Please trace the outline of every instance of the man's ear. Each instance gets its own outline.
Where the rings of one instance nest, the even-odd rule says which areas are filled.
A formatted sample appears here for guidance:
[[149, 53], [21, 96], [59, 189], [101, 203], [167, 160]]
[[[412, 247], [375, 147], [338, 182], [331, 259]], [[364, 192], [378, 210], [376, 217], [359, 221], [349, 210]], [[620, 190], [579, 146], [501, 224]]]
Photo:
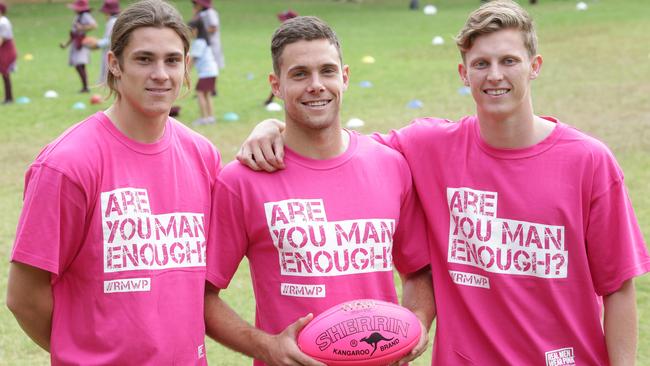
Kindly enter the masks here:
[[269, 81], [273, 95], [283, 100], [283, 96], [280, 90], [280, 78], [274, 73], [270, 73], [269, 76]]
[[541, 55], [537, 55], [532, 58], [531, 65], [531, 72], [530, 76], [531, 80], [532, 80], [536, 79], [539, 75], [540, 74], [543, 62], [543, 59]]
[[459, 75], [465, 86], [469, 86], [469, 81], [467, 75], [467, 70], [464, 64], [465, 63], [459, 63], [458, 66], [458, 71]]
[[342, 69], [342, 73], [344, 88], [343, 90], [345, 91], [348, 89], [349, 83], [350, 72], [349, 69], [349, 65], [343, 65]]
[[121, 75], [121, 69], [119, 63], [119, 61], [115, 55], [112, 51], [107, 52], [108, 67], [108, 71], [113, 74], [115, 78], [119, 79]]

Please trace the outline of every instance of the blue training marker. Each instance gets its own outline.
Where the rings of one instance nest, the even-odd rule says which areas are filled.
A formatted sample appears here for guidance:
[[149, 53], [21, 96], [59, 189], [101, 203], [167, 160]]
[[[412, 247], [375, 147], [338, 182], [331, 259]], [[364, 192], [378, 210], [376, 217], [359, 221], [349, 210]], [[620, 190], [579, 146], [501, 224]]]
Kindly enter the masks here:
[[415, 99], [413, 100], [411, 100], [407, 105], [408, 108], [413, 109], [419, 109], [423, 107], [423, 105], [422, 101]]
[[82, 102], [77, 102], [73, 104], [72, 108], [76, 110], [82, 110], [86, 108], [86, 105]]
[[233, 112], [228, 112], [223, 115], [223, 120], [229, 122], [239, 121], [239, 117], [237, 113]]
[[366, 80], [359, 82], [359, 86], [362, 88], [372, 88], [373, 86], [372, 82]]
[[471, 89], [469, 88], [471, 87], [465, 86], [458, 88], [458, 94], [463, 95], [467, 95], [471, 94]]

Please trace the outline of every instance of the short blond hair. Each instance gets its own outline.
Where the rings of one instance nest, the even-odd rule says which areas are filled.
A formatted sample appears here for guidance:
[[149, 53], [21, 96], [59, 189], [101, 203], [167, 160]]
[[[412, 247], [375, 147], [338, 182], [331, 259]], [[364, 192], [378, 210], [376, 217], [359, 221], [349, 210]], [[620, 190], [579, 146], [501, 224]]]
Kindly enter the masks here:
[[495, 0], [484, 4], [476, 10], [470, 14], [465, 24], [456, 37], [456, 43], [464, 60], [466, 51], [469, 51], [478, 37], [506, 29], [514, 29], [518, 30], [522, 33], [524, 44], [528, 52], [531, 57], [537, 54], [537, 38], [534, 25], [531, 17], [522, 7], [512, 0]]
[[[136, 29], [145, 27], [164, 28], [169, 28], [176, 32], [182, 41], [184, 50], [184, 56], [187, 56], [190, 47], [191, 33], [189, 28], [185, 23], [178, 10], [168, 3], [162, 0], [141, 0], [132, 4], [119, 15], [112, 30], [110, 50], [114, 54], [121, 66], [123, 66], [123, 53], [129, 42], [132, 34]], [[117, 78], [109, 71], [105, 82], [111, 93], [120, 96], [117, 87]], [[184, 84], [189, 90], [190, 86], [189, 71], [186, 66], [184, 77]]]

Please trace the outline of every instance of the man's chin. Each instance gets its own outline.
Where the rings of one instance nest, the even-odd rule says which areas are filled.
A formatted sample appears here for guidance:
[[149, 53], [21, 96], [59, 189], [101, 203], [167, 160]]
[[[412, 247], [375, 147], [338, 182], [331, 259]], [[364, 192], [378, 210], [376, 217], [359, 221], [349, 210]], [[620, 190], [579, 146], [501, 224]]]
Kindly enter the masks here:
[[142, 113], [145, 117], [150, 118], [158, 118], [164, 116], [168, 116], [172, 107], [172, 105], [163, 105], [159, 106], [147, 106], [147, 108], [142, 111]]

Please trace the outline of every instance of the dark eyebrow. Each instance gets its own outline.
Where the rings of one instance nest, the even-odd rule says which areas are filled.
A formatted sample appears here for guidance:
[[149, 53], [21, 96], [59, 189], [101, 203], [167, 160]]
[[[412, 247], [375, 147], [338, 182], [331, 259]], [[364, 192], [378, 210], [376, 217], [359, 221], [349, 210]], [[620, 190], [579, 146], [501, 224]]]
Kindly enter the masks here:
[[293, 67], [286, 71], [289, 73], [297, 71], [302, 71], [307, 70], [307, 67], [302, 65], [298, 65]]
[[133, 55], [140, 56], [151, 56], [155, 55], [151, 52], [147, 51], [137, 51], [133, 52]]
[[[296, 65], [288, 70], [288, 74], [289, 73], [297, 71], [304, 71], [310, 69], [306, 66], [302, 65]], [[319, 70], [326, 68], [338, 68], [338, 64], [336, 63], [324, 63], [326, 64], [319, 65]]]
[[326, 63], [328, 64], [324, 64], [320, 67], [322, 68], [331, 67], [338, 68], [339, 65], [336, 63]]
[[[140, 51], [136, 51], [132, 54], [135, 56], [144, 56], [151, 57], [155, 56], [155, 53], [146, 50], [142, 50]], [[172, 53], [165, 54], [164, 58], [165, 57], [183, 57], [183, 54], [179, 52], [170, 52]]]

